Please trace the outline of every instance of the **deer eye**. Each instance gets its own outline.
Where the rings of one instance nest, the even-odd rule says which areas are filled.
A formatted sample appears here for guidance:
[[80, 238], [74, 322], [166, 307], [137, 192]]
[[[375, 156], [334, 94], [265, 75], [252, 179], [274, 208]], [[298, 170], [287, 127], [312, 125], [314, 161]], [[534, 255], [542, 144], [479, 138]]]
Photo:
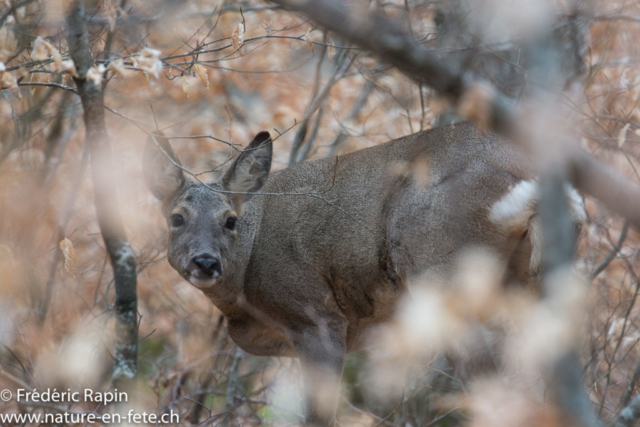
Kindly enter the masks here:
[[183, 225], [184, 225], [184, 217], [180, 214], [172, 214], [170, 218], [171, 225], [174, 227], [179, 227]]
[[234, 230], [236, 225], [237, 218], [232, 216], [232, 217], [227, 218], [224, 227], [230, 230]]

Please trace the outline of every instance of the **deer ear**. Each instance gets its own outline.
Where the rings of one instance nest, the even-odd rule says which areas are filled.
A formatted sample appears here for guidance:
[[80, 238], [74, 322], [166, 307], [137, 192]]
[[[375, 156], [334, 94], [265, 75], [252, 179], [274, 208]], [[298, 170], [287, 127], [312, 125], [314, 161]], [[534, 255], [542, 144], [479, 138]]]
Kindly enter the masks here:
[[[232, 192], [251, 193], [257, 192], [263, 186], [267, 179], [270, 171], [272, 158], [272, 141], [269, 132], [259, 132], [249, 145], [234, 161], [228, 171], [221, 177], [221, 182], [224, 189]], [[242, 204], [251, 198], [252, 194], [231, 194], [231, 197], [237, 210], [241, 210]]]
[[146, 184], [154, 196], [161, 201], [166, 201], [185, 183], [185, 177], [181, 168], [179, 167], [180, 163], [171, 146], [168, 140], [161, 131], [155, 131], [153, 137], [149, 136], [145, 145], [143, 157], [143, 171]]

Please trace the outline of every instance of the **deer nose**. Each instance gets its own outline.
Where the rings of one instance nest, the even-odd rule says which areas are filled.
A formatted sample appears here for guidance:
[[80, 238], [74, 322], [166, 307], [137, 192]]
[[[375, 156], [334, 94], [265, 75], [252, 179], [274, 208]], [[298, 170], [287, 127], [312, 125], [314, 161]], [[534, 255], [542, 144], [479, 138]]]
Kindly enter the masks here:
[[213, 277], [214, 273], [221, 274], [221, 265], [219, 260], [210, 255], [207, 254], [194, 257], [193, 262], [205, 275], [209, 277]]

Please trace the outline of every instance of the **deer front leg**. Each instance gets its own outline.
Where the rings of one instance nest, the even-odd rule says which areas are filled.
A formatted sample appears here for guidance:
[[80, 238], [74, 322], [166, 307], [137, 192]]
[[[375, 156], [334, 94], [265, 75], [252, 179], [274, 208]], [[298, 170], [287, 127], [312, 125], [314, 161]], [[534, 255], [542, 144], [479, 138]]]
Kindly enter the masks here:
[[343, 334], [321, 333], [317, 329], [314, 333], [305, 333], [296, 344], [296, 347], [301, 364], [305, 394], [305, 403], [306, 425], [317, 427], [333, 426], [340, 393], [340, 383], [346, 355]]

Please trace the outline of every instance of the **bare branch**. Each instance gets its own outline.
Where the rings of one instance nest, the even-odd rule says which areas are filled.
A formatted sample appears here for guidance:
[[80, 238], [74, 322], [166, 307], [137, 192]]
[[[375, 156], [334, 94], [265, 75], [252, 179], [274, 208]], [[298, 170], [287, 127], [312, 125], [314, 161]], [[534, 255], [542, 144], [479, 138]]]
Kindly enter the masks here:
[[607, 266], [611, 263], [616, 256], [620, 250], [627, 236], [629, 225], [625, 220], [620, 236], [616, 244], [607, 255], [599, 265], [594, 268], [590, 275], [591, 280], [595, 279], [601, 272], [605, 270]]

